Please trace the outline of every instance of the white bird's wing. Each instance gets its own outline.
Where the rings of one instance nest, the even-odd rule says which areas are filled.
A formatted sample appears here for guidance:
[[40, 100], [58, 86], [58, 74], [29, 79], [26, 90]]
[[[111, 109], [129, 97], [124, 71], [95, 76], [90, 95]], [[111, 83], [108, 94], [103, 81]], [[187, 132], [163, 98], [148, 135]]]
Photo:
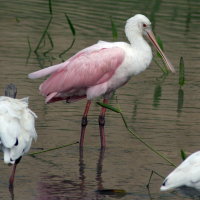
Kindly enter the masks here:
[[162, 185], [160, 189], [163, 191], [179, 187], [183, 186], [196, 187], [199, 185], [200, 185], [200, 151], [199, 151], [197, 152], [196, 152], [191, 155], [185, 160], [175, 169], [167, 176]]
[[19, 136], [20, 132], [20, 126], [19, 119], [20, 113], [18, 109], [14, 109], [16, 105], [10, 102], [12, 101], [7, 101], [4, 99], [0, 99], [0, 136], [1, 142], [5, 147], [10, 148], [16, 143], [16, 138]]
[[37, 117], [35, 113], [28, 108], [28, 98], [20, 99], [14, 99], [7, 97], [0, 97], [0, 135], [1, 145], [4, 152], [4, 161], [7, 163], [14, 163], [16, 159], [17, 159], [29, 150], [31, 146], [32, 140], [37, 138], [37, 134], [35, 128], [35, 118]]

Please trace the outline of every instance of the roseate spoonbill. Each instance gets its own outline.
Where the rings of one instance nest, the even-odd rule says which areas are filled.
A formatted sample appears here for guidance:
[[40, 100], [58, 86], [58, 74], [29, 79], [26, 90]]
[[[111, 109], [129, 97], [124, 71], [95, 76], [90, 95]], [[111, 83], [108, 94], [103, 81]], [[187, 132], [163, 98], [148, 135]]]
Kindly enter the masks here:
[[37, 118], [36, 114], [28, 108], [28, 98], [19, 99], [15, 99], [10, 97], [5, 96], [1, 96], [0, 99], [0, 145], [4, 154], [4, 162], [7, 164], [13, 164], [13, 169], [9, 181], [9, 187], [13, 187], [14, 178], [17, 164], [20, 162], [21, 158], [24, 154], [28, 152], [31, 146], [32, 140], [37, 138], [37, 134], [35, 128], [35, 118]]
[[[147, 36], [160, 54], [171, 72], [175, 72], [173, 67], [158, 45], [151, 29], [151, 23], [148, 18], [140, 14], [138, 14], [128, 19], [125, 28], [125, 32], [130, 44], [123, 42], [108, 42], [100, 41], [96, 44], [82, 50], [64, 62], [29, 74], [29, 78], [34, 79], [42, 77], [51, 74], [49, 78], [40, 85], [39, 89], [42, 95], [46, 97], [46, 103], [49, 103], [61, 100], [66, 100], [67, 102], [71, 102], [85, 98], [87, 98], [87, 102], [82, 119], [82, 125], [80, 141], [80, 146], [83, 146], [85, 130], [87, 123], [87, 116], [92, 99], [101, 96], [104, 98], [104, 103], [108, 103], [108, 99], [116, 89], [128, 82], [131, 77], [145, 70], [149, 65], [152, 59], [152, 52], [150, 47], [143, 37], [143, 35]], [[105, 146], [105, 137], [104, 133], [105, 113], [106, 109], [102, 108], [99, 118], [99, 122], [101, 142], [101, 146]]]
[[191, 187], [196, 189], [200, 189], [200, 151], [198, 151], [192, 154], [188, 157], [175, 169], [166, 177], [160, 189], [162, 191], [166, 191], [172, 189], [178, 188], [184, 186], [186, 186]]

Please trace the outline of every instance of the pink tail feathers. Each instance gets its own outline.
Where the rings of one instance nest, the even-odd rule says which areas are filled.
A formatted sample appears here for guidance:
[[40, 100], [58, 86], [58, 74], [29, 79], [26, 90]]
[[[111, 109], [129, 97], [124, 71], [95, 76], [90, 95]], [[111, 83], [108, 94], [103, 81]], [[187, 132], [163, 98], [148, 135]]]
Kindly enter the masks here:
[[67, 65], [69, 61], [65, 61], [65, 62], [52, 66], [48, 67], [44, 69], [42, 69], [40, 70], [29, 74], [28, 77], [31, 79], [35, 79], [43, 77], [53, 73], [65, 67], [67, 66], [65, 65]]

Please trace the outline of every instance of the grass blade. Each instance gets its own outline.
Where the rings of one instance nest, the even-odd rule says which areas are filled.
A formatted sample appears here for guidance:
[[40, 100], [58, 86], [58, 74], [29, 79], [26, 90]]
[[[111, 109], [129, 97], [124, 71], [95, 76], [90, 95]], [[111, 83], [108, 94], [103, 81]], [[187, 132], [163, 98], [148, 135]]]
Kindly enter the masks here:
[[110, 18], [111, 22], [112, 34], [113, 40], [117, 40], [118, 38], [118, 34], [116, 26], [111, 16]]
[[30, 37], [27, 37], [28, 45], [29, 48], [28, 55], [26, 59], [26, 63], [27, 65], [32, 52], [31, 44], [29, 38]]
[[181, 149], [181, 156], [182, 160], [185, 160], [187, 157], [186, 152], [185, 154], [184, 150]]
[[122, 112], [118, 109], [107, 104], [102, 103], [98, 102], [96, 103], [101, 106], [109, 109], [115, 112], [120, 114], [125, 126], [131, 135], [132, 135], [136, 138], [142, 143], [149, 149], [160, 157], [164, 159], [166, 161], [173, 166], [175, 166], [175, 167], [177, 166], [162, 154], [158, 151], [153, 148], [153, 147], [143, 140], [140, 136], [130, 129], [128, 125]]
[[75, 37], [72, 42], [68, 48], [59, 54], [59, 58], [63, 59], [61, 60], [63, 61], [65, 60], [61, 57], [72, 48], [75, 42]]
[[182, 110], [184, 101], [184, 91], [180, 88], [179, 87], [178, 94], [178, 98], [177, 111], [179, 114]]
[[[164, 48], [163, 43], [160, 37], [158, 35], [156, 38], [158, 44], [162, 50], [163, 52], [164, 50]], [[159, 52], [157, 52], [157, 56], [160, 58], [162, 58], [162, 57]]]
[[185, 75], [184, 62], [183, 57], [180, 58], [179, 69], [179, 85], [182, 86], [184, 85], [185, 81]]
[[160, 105], [160, 101], [162, 94], [162, 88], [160, 84], [156, 85], [156, 86], [154, 90], [153, 101], [153, 105], [155, 108], [159, 106]]
[[156, 64], [161, 70], [163, 73], [164, 74], [168, 74], [168, 69], [167, 71], [166, 67], [162, 67], [159, 63], [154, 57], [153, 60]]
[[40, 47], [40, 46], [44, 39], [50, 25], [53, 17], [51, 16], [47, 25], [38, 43], [34, 51], [36, 53]]
[[42, 54], [45, 56], [46, 56], [49, 52], [53, 50], [54, 46], [53, 40], [52, 40], [51, 36], [47, 30], [46, 36], [47, 35], [49, 42], [51, 47], [49, 49]]
[[59, 54], [59, 58], [63, 59], [61, 60], [63, 61], [65, 60], [61, 57], [72, 48], [75, 42], [76, 38], [75, 39], [76, 33], [76, 31], [70, 19], [66, 13], [65, 14], [66, 18], [68, 23], [73, 36], [74, 37], [69, 47], [65, 50]]
[[66, 13], [65, 14], [66, 18], [68, 22], [70, 29], [74, 37], [75, 37], [76, 33], [76, 31], [70, 19]]
[[44, 150], [31, 153], [27, 154], [27, 155], [31, 156], [35, 156], [35, 155], [47, 152], [59, 149], [66, 147], [71, 146], [75, 144], [78, 144], [80, 142], [74, 142], [74, 143], [63, 145], [53, 148], [51, 148]]
[[51, 15], [53, 14], [52, 9], [52, 2], [53, 1], [49, 0], [49, 11]]
[[99, 102], [97, 102], [97, 104], [105, 108], [113, 111], [117, 113], [118, 113], [122, 112], [118, 109], [110, 105]]

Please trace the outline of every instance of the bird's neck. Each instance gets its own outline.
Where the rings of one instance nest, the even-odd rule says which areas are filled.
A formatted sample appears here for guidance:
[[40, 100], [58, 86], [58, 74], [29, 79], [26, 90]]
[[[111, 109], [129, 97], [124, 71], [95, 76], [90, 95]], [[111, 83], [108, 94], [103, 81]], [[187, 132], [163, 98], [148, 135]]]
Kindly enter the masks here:
[[140, 48], [140, 50], [144, 50], [145, 48], [145, 50], [150, 49], [150, 46], [149, 45], [143, 37], [144, 36], [139, 35], [137, 36], [136, 36], [129, 38], [130, 45], [135, 49], [135, 48], [139, 50]]

